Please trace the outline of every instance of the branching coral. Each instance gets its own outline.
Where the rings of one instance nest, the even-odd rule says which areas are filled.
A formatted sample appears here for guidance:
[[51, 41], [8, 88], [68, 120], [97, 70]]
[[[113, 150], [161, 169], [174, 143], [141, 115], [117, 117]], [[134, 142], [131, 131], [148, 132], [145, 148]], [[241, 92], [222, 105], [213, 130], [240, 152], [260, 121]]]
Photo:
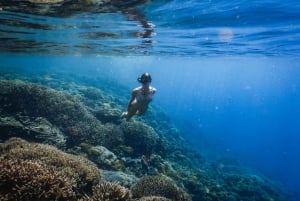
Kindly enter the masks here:
[[139, 180], [132, 188], [132, 196], [135, 198], [140, 198], [146, 196], [161, 196], [170, 199], [174, 201], [188, 201], [192, 199], [176, 186], [174, 182], [167, 178], [162, 176], [146, 176]]
[[[43, 188], [39, 185], [48, 184], [48, 190], [52, 191], [52, 185], [59, 188], [65, 186], [61, 184], [66, 183], [65, 187], [69, 183], [73, 185], [68, 189], [74, 191], [77, 196], [81, 196], [82, 193], [91, 191], [92, 186], [98, 182], [100, 178], [100, 173], [97, 167], [91, 162], [83, 157], [67, 154], [51, 146], [34, 143], [29, 143], [23, 140], [17, 138], [13, 138], [3, 144], [0, 144], [0, 153], [2, 169], [10, 165], [10, 169], [14, 169], [14, 172], [4, 171], [1, 172], [1, 185], [5, 185], [1, 189], [5, 187], [6, 191], [17, 189], [26, 189], [28, 185], [32, 188], [32, 191], [27, 191], [28, 193], [32, 192], [35, 195], [34, 189]], [[43, 181], [36, 182], [36, 179], [30, 180], [30, 174], [37, 175], [35, 177]], [[55, 178], [62, 182], [56, 183]], [[14, 183], [16, 179], [21, 182]], [[46, 180], [42, 180], [43, 177]]]
[[129, 201], [131, 198], [129, 189], [126, 188], [116, 183], [104, 182], [106, 183], [101, 183], [93, 187], [93, 194], [91, 197], [87, 196], [84, 197], [83, 201]]
[[76, 186], [76, 182], [71, 178], [64, 176], [63, 172], [56, 171], [54, 168], [35, 162], [16, 159], [9, 159], [1, 156], [0, 161], [0, 200], [28, 200], [32, 201], [45, 200], [57, 200], [61, 201], [66, 200], [72, 200], [76, 197], [75, 193], [72, 189]]

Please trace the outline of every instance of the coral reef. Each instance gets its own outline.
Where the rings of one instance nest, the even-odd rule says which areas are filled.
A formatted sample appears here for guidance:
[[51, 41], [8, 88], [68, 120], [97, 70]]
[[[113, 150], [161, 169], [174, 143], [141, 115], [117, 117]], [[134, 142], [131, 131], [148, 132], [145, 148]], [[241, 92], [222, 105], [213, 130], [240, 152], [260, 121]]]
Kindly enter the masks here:
[[41, 117], [31, 118], [27, 116], [16, 115], [12, 116], [0, 118], [1, 138], [4, 139], [9, 139], [10, 137], [21, 136], [25, 139], [37, 142], [45, 143], [54, 145], [59, 148], [65, 148], [66, 142], [66, 138], [64, 134], [56, 126], [51, 124], [47, 119]]
[[233, 194], [238, 196], [239, 197], [236, 196], [236, 200], [241, 200], [239, 199], [246, 200], [282, 200], [285, 198], [280, 194], [278, 193], [278, 189], [276, 189], [267, 181], [256, 175], [247, 175], [231, 174], [227, 174], [223, 177], [224, 181], [224, 185], [225, 191], [229, 191]]
[[[108, 129], [90, 113], [80, 101], [74, 97], [65, 93], [53, 90], [39, 85], [26, 83], [19, 81], [0, 81], [0, 86], [1, 90], [0, 94], [1, 114], [7, 116], [12, 116], [21, 115], [29, 118], [42, 118], [47, 119], [47, 121], [56, 126], [66, 135], [67, 139], [66, 145], [69, 147], [84, 141], [93, 144], [104, 144], [107, 142], [106, 138], [110, 133], [105, 133]], [[27, 138], [24, 136], [19, 136], [29, 140], [33, 137]]]
[[[30, 188], [38, 188], [39, 182], [32, 180], [30, 180], [30, 172], [38, 177], [42, 176], [47, 179], [40, 184], [48, 185], [58, 185], [62, 187], [66, 186], [67, 190], [71, 189], [75, 191], [76, 196], [80, 196], [83, 192], [87, 192], [91, 191], [92, 186], [98, 183], [100, 179], [100, 173], [97, 167], [90, 161], [82, 157], [64, 153], [52, 146], [34, 143], [29, 143], [23, 140], [17, 138], [13, 138], [4, 143], [0, 144], [1, 164], [6, 163], [6, 169], [16, 170], [13, 172], [7, 171], [2, 172], [1, 179], [1, 183], [2, 181], [8, 195], [16, 189], [29, 188], [25, 186], [30, 184]], [[55, 175], [62, 184], [53, 182], [54, 178], [50, 178]], [[15, 184], [13, 178], [16, 178], [19, 182]], [[40, 174], [43, 170], [46, 175]], [[69, 183], [73, 185], [70, 188], [68, 185]], [[38, 170], [34, 170], [35, 166]], [[24, 176], [24, 172], [28, 172]], [[56, 171], [56, 175], [52, 173]], [[22, 180], [23, 176], [26, 180]], [[15, 173], [14, 177], [11, 176]], [[10, 168], [7, 168], [9, 164]]]
[[132, 188], [132, 194], [133, 198], [139, 198], [147, 196], [159, 196], [167, 198], [176, 201], [190, 201], [191, 199], [186, 193], [178, 188], [175, 183], [168, 178], [163, 176], [148, 176], [141, 178]]
[[118, 109], [113, 108], [110, 104], [106, 103], [105, 103], [101, 106], [96, 108], [93, 112], [93, 113], [97, 119], [101, 120], [102, 123], [112, 122], [113, 123], [119, 123], [120, 121], [120, 117], [121, 111]]
[[134, 185], [137, 181], [138, 179], [135, 175], [131, 174], [127, 174], [121, 171], [112, 171], [102, 170], [101, 174], [102, 176], [102, 181], [108, 182], [117, 183], [127, 188], [129, 188]]
[[138, 201], [171, 201], [173, 200], [164, 197], [154, 196], [147, 196], [143, 197], [135, 200]]
[[143, 123], [139, 122], [129, 122], [123, 121], [120, 126], [124, 134], [125, 142], [124, 140], [125, 145], [132, 147], [133, 149], [132, 155], [135, 156], [140, 156], [146, 154], [146, 155], [150, 155], [155, 151], [156, 147], [159, 142], [159, 137], [152, 127], [150, 127]]
[[103, 131], [102, 131], [105, 135], [105, 142], [104, 146], [113, 151], [116, 152], [119, 150], [120, 146], [124, 146], [125, 137], [123, 132], [119, 126], [115, 124], [111, 123], [106, 123], [103, 128]]
[[15, 159], [9, 159], [1, 156], [0, 161], [0, 200], [4, 201], [15, 200], [29, 200], [33, 201], [44, 200], [57, 200], [61, 201], [66, 200], [74, 200], [76, 197], [75, 193], [73, 189], [76, 185], [76, 181], [69, 177], [64, 176], [64, 173], [41, 163], [23, 160]]
[[105, 147], [101, 146], [93, 146], [89, 144], [83, 143], [79, 146], [81, 146], [84, 152], [88, 154], [88, 158], [93, 161], [100, 167], [104, 168], [108, 170], [118, 170], [122, 169], [123, 166], [121, 161], [118, 159], [116, 155]]
[[130, 190], [116, 183], [104, 182], [106, 183], [101, 183], [93, 187], [93, 195], [91, 196], [87, 196], [87, 195], [81, 200], [84, 201], [130, 201], [131, 199]]
[[[51, 146], [28, 142], [14, 138], [0, 145], [0, 193], [4, 200], [97, 200], [102, 199], [124, 200], [122, 196], [112, 189], [130, 189], [134, 198], [128, 198], [136, 201], [155, 200], [159, 201], [180, 200], [190, 200], [190, 197], [176, 186], [182, 187], [196, 201], [222, 201], [249, 200], [264, 201], [268, 200], [284, 201], [288, 200], [279, 189], [274, 188], [274, 184], [250, 171], [241, 172], [242, 167], [235, 161], [227, 159], [208, 161], [191, 149], [179, 132], [163, 113], [152, 105], [147, 113], [147, 118], [137, 117], [127, 122], [116, 116], [127, 103], [124, 93], [120, 94], [120, 88], [106, 83], [85, 78], [81, 81], [90, 84], [98, 83], [102, 90], [92, 87], [79, 86], [73, 83], [69, 84], [62, 79], [52, 80], [36, 79], [40, 85], [17, 80], [11, 81], [0, 81], [0, 142], [13, 137], [21, 137], [31, 142], [47, 143], [79, 155], [85, 156], [94, 163], [82, 157], [66, 154]], [[95, 187], [100, 179], [99, 171], [95, 165], [102, 169], [102, 183]], [[143, 171], [143, 165], [146, 166], [147, 171]], [[103, 190], [111, 192], [104, 195]], [[23, 80], [34, 80], [32, 77]], [[77, 77], [71, 79], [83, 79]]]

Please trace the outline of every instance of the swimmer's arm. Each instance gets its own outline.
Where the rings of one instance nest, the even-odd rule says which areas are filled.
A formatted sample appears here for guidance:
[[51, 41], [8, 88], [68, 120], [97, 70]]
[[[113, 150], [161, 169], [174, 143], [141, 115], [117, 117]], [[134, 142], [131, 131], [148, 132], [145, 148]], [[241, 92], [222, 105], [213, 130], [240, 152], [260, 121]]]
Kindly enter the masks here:
[[155, 94], [157, 90], [155, 89], [157, 88], [152, 87], [151, 92], [152, 90], [152, 94]]

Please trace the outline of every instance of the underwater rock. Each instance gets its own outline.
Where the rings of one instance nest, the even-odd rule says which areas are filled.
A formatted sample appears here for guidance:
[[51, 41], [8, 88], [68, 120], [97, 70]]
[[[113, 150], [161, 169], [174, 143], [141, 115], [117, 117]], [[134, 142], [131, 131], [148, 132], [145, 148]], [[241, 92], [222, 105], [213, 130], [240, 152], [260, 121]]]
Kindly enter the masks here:
[[66, 139], [64, 135], [60, 130], [45, 119], [41, 117], [39, 117], [32, 119], [28, 117], [24, 116], [17, 116], [15, 117], [0, 117], [0, 121], [1, 137], [2, 140], [6, 140], [12, 137], [16, 137], [17, 136], [27, 140], [53, 145], [59, 148], [65, 148]]
[[88, 158], [97, 164], [99, 167], [104, 168], [110, 170], [117, 170], [122, 169], [123, 166], [122, 163], [113, 152], [110, 151], [106, 148], [102, 146], [93, 146], [89, 144], [83, 143], [80, 146], [84, 152], [88, 154]]
[[112, 171], [102, 170], [101, 172], [102, 180], [107, 182], [118, 183], [123, 186], [128, 188], [132, 187], [137, 181], [139, 179], [135, 176], [131, 174], [127, 174], [121, 171]]
[[63, 152], [54, 147], [47, 145], [35, 143], [29, 143], [24, 140], [17, 138], [12, 138], [4, 143], [0, 143], [0, 196], [1, 200], [73, 200], [82, 196], [82, 192], [90, 192], [93, 186], [99, 182], [100, 178], [100, 172], [94, 163], [82, 157], [69, 154]]

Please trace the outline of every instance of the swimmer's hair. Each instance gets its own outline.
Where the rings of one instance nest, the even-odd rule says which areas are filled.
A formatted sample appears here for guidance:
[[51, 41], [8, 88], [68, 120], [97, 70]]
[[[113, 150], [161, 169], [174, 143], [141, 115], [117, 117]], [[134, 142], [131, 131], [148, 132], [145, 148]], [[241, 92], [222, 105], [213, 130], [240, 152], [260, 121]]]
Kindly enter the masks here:
[[143, 73], [137, 80], [138, 82], [144, 84], [148, 82], [151, 82], [152, 80], [152, 79], [150, 74], [146, 72], [147, 73]]

